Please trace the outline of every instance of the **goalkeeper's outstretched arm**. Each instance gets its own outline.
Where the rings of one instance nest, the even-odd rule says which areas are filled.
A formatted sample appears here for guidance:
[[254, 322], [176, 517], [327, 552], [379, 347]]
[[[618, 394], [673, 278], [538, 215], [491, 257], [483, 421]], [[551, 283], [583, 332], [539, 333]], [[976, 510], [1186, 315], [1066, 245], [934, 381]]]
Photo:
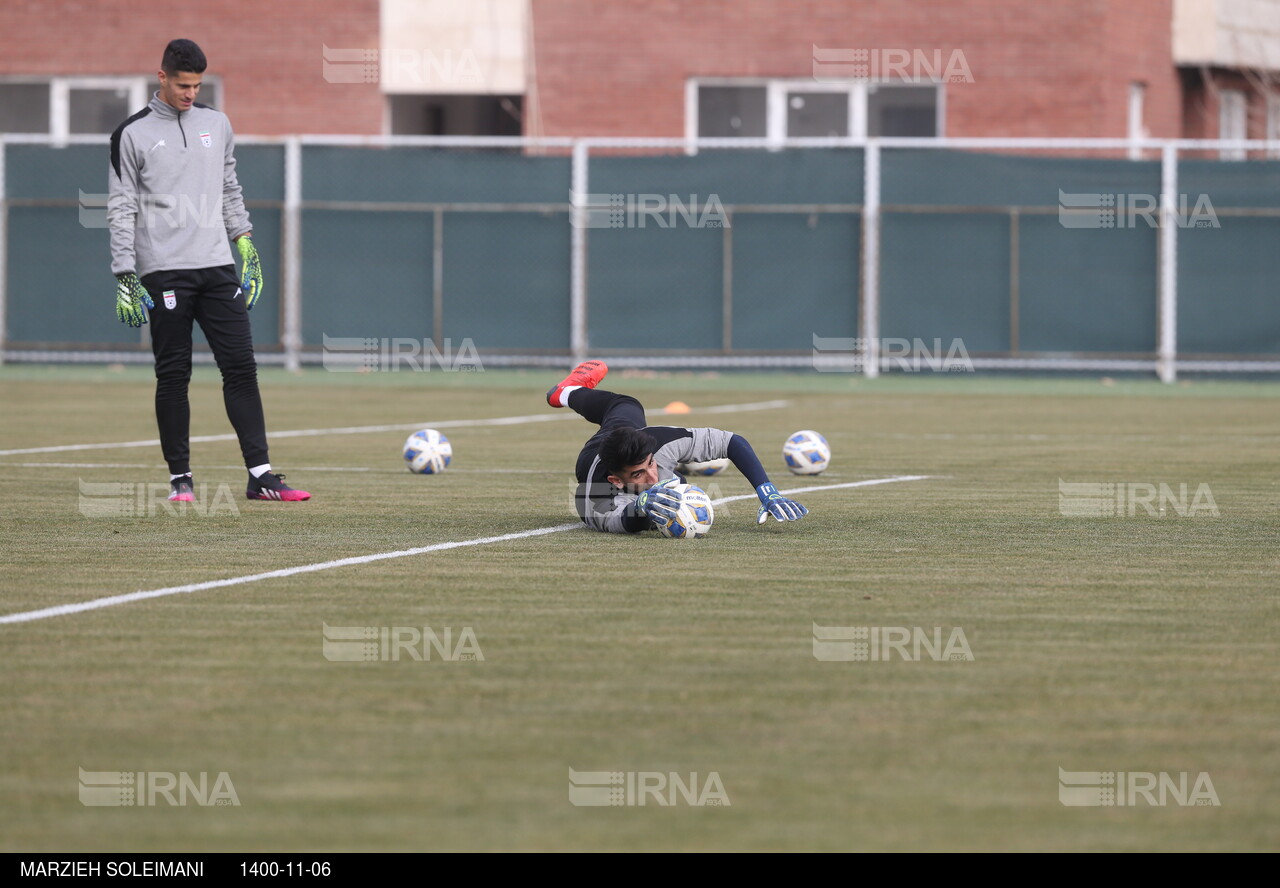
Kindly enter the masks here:
[[797, 520], [808, 514], [808, 509], [799, 503], [780, 494], [770, 481], [768, 475], [754, 450], [746, 439], [735, 433], [730, 440], [727, 451], [728, 457], [754, 488], [761, 505], [757, 518], [757, 523], [765, 523], [770, 515], [779, 521]]

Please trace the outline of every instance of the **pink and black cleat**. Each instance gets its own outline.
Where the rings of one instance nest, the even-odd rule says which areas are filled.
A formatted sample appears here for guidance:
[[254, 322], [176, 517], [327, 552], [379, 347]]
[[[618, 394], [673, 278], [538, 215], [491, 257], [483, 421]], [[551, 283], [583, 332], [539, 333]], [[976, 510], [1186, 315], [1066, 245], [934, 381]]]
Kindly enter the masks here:
[[266, 472], [258, 478], [250, 477], [246, 493], [247, 499], [254, 500], [287, 501], [302, 501], [309, 500], [311, 495], [307, 492], [289, 487], [282, 482], [286, 475]]
[[553, 407], [563, 407], [568, 405], [561, 402], [561, 392], [567, 387], [581, 387], [593, 389], [604, 379], [608, 372], [608, 368], [604, 361], [590, 360], [581, 363], [562, 381], [547, 392], [547, 402]]
[[193, 487], [193, 478], [191, 474], [184, 475], [186, 476], [171, 480], [171, 492], [168, 498], [169, 502], [184, 502], [182, 503], [194, 502]]

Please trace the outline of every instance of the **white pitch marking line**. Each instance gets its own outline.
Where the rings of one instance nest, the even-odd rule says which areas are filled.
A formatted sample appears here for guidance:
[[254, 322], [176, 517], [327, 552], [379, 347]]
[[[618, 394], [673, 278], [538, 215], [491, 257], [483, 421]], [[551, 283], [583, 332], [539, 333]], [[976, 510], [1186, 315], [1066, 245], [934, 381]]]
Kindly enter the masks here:
[[[25, 622], [89, 611], [142, 600], [196, 592], [307, 573], [459, 548], [509, 541], [583, 528], [581, 521], [525, 531], [461, 541], [440, 543], [411, 549], [346, 558], [213, 581], [136, 592], [0, 616], [0, 624]], [[789, 495], [836, 489], [879, 485], [903, 481], [924, 480], [934, 476], [917, 476], [911, 475], [790, 489], [779, 492]], [[717, 499], [715, 504], [753, 498], [754, 494]]]
[[[137, 468], [159, 470], [165, 469], [164, 463], [141, 464], [115, 463], [63, 463], [59, 462], [37, 463], [2, 463], [3, 467], [36, 468]], [[291, 472], [368, 472], [403, 475], [405, 469], [363, 466], [359, 467], [341, 466], [289, 466]], [[528, 469], [488, 469], [451, 467], [449, 473], [504, 474], [554, 474], [548, 471]], [[210, 465], [201, 467], [200, 472], [219, 470], [245, 470], [242, 465]]]
[[[912, 476], [894, 476], [886, 478], [824, 485], [818, 485], [779, 491], [783, 495], [802, 494], [819, 491], [855, 487], [860, 487], [907, 481], [927, 480], [936, 476]], [[729, 502], [753, 499], [758, 499], [754, 493], [725, 497], [712, 501], [713, 506]]]
[[[568, 411], [563, 413], [503, 417], [469, 420], [449, 420], [409, 424], [400, 424], [277, 431], [268, 433], [269, 439], [414, 430], [425, 428], [451, 428], [499, 426], [578, 419], [576, 412]], [[121, 448], [159, 447], [159, 439], [137, 441], [68, 445], [0, 450], [0, 456]], [[789, 405], [786, 399], [742, 404], [720, 405], [694, 409], [690, 412], [723, 413], [775, 409]], [[191, 437], [189, 443], [206, 443], [238, 440], [234, 433]], [[672, 415], [663, 410], [649, 412], [663, 416]]]
[[[115, 463], [95, 463], [27, 462], [25, 463], [2, 463], [3, 467], [40, 468], [138, 468], [168, 471], [163, 462], [143, 464]], [[355, 472], [392, 471], [391, 469], [382, 470], [370, 467], [347, 467], [289, 466], [290, 471], [326, 472]], [[245, 470], [244, 465], [208, 465], [200, 467], [199, 472], [218, 470]]]

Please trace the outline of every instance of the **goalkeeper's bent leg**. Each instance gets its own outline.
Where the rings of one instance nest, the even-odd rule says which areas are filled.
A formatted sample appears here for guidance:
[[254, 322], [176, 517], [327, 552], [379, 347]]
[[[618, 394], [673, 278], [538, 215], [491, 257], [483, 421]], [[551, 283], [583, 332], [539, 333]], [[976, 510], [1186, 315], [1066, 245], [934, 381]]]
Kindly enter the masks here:
[[600, 428], [584, 445], [577, 460], [575, 471], [579, 480], [585, 480], [588, 470], [598, 451], [600, 443], [609, 432], [618, 427], [644, 428], [647, 424], [643, 406], [635, 397], [605, 391], [582, 388], [574, 391], [568, 396], [568, 405], [587, 420], [600, 424]]
[[601, 390], [594, 390], [582, 388], [574, 391], [569, 395], [568, 406], [589, 421], [601, 426], [603, 431], [618, 426], [641, 428], [647, 426], [643, 405], [635, 397]]

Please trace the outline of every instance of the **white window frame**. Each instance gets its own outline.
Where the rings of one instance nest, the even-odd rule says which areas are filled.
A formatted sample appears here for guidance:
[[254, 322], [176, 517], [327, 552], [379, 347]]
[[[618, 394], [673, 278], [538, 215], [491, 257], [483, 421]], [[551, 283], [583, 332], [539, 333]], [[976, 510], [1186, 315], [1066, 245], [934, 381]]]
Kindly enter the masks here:
[[[1266, 95], [1267, 122], [1266, 139], [1280, 143], [1280, 93], [1271, 92]], [[1266, 156], [1270, 159], [1280, 159], [1280, 144], [1275, 147], [1268, 148]]]
[[64, 141], [70, 134], [70, 118], [69, 101], [71, 89], [129, 89], [129, 109], [140, 109], [147, 104], [147, 78], [139, 76], [124, 77], [56, 77], [50, 79], [50, 124], [51, 134], [55, 140]]
[[[5, 75], [7, 76], [0, 76], [0, 84], [5, 85], [49, 85], [52, 94], [52, 78], [44, 76]], [[53, 114], [52, 107], [49, 108], [50, 122], [52, 128]]]
[[[731, 86], [764, 88], [766, 92], [766, 140], [780, 144], [786, 137], [788, 99], [791, 92], [847, 92], [849, 102], [849, 137], [867, 138], [868, 98], [871, 89], [891, 89], [903, 86], [933, 86], [937, 92], [935, 130], [937, 139], [944, 136], [946, 85], [944, 81], [918, 80], [870, 81], [866, 79], [828, 80], [817, 81], [811, 78], [754, 78], [699, 77], [686, 79], [685, 88], [685, 137], [690, 140], [698, 139], [698, 92], [701, 87]], [[686, 152], [693, 155], [697, 150], [691, 146]]]
[[[0, 84], [30, 84], [47, 85], [49, 89], [49, 134], [57, 144], [65, 144], [70, 134], [70, 92], [75, 89], [126, 89], [130, 92], [128, 101], [130, 113], [143, 109], [149, 101], [157, 86], [153, 75], [89, 76], [56, 76], [6, 75], [0, 77]], [[220, 78], [206, 76], [203, 82], [217, 87], [220, 105], [219, 110], [225, 111], [225, 99]]]
[[1142, 160], [1142, 148], [1136, 143], [1148, 137], [1144, 121], [1146, 84], [1142, 82], [1134, 82], [1130, 83], [1128, 101], [1127, 138], [1131, 143], [1128, 149], [1128, 160]]
[[933, 86], [936, 92], [935, 111], [935, 138], [945, 138], [945, 127], [946, 81], [918, 80], [894, 80], [892, 81], [874, 81], [870, 83], [863, 82], [864, 96], [861, 110], [862, 118], [860, 135], [866, 137], [867, 113], [867, 105], [866, 98], [872, 90], [867, 87], [872, 87], [876, 90], [906, 87]]
[[[1247, 139], [1247, 98], [1244, 90], [1232, 89], [1220, 89], [1219, 94], [1219, 140]], [[1220, 160], [1246, 160], [1245, 149], [1231, 148], [1220, 150]]]

